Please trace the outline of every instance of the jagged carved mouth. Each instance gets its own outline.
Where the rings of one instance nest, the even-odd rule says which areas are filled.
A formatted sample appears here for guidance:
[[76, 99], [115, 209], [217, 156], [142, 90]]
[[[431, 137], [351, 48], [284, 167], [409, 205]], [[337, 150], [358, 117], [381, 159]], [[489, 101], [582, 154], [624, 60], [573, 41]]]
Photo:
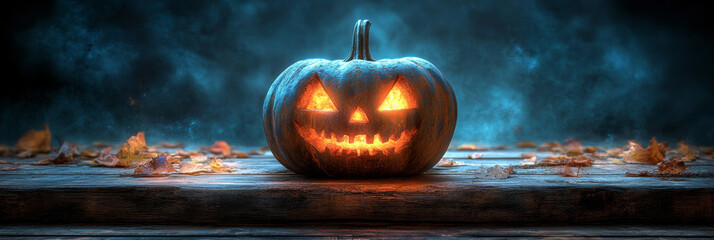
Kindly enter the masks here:
[[357, 155], [355, 156], [367, 155], [374, 156], [381, 152], [382, 154], [387, 155], [398, 153], [403, 150], [416, 132], [416, 128], [403, 131], [398, 135], [391, 135], [384, 142], [379, 134], [372, 135], [373, 139], [372, 143], [368, 143], [366, 134], [360, 134], [352, 136], [345, 135], [336, 137], [334, 133], [328, 134], [323, 130], [319, 131], [312, 128], [303, 127], [295, 123], [296, 128], [301, 136], [311, 145], [317, 149], [317, 151], [322, 152], [328, 151], [333, 155]]

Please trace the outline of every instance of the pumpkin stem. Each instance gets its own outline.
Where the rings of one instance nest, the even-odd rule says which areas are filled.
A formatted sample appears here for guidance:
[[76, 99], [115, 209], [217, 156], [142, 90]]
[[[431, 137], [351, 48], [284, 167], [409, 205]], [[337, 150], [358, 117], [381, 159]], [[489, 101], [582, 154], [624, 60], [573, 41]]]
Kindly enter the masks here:
[[371, 24], [370, 21], [365, 19], [366, 20], [358, 20], [355, 25], [354, 29], [352, 46], [352, 50], [350, 56], [345, 60], [346, 62], [357, 59], [369, 61], [375, 61], [371, 56], [369, 50], [368, 43], [369, 45], [369, 29]]

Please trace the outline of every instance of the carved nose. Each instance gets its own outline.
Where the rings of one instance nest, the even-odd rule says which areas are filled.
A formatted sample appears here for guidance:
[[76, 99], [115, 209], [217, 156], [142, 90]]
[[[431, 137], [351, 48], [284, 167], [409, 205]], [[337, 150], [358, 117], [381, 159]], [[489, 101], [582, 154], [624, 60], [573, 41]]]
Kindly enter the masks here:
[[362, 109], [358, 107], [355, 111], [351, 116], [349, 122], [350, 123], [368, 123], [369, 121], [366, 115]]

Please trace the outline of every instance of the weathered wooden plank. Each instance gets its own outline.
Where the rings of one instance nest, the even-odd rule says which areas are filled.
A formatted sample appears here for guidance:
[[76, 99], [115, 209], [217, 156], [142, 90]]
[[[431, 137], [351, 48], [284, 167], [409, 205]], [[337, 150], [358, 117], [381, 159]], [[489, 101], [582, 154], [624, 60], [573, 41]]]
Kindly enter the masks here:
[[[444, 174], [471, 175], [478, 171], [498, 165], [503, 167], [514, 166], [517, 174], [524, 175], [559, 175], [562, 170], [562, 166], [546, 167], [522, 168], [518, 165], [521, 159], [472, 159], [467, 160], [454, 160], [464, 162], [464, 166], [441, 167], [437, 166], [423, 174]], [[133, 173], [133, 169], [99, 167], [95, 166], [79, 165], [36, 165], [26, 164], [24, 165], [10, 165], [18, 168], [18, 170], [8, 171], [0, 171], [0, 175], [94, 175], [98, 174], [113, 175], [124, 175]], [[281, 165], [274, 159], [254, 159], [227, 159], [223, 161], [234, 167], [234, 172], [224, 174], [237, 174], [242, 175], [249, 174], [293, 174]], [[601, 161], [596, 161], [592, 167], [587, 167], [581, 168], [581, 175], [597, 174], [602, 175], [624, 175], [628, 172], [653, 171], [657, 166], [644, 164], [636, 164], [618, 165], [613, 163]], [[704, 176], [714, 176], [714, 166], [699, 164], [701, 165], [693, 165], [688, 168], [687, 172], [694, 173]]]
[[283, 225], [275, 224], [256, 224], [244, 226], [226, 227], [174, 226], [39, 226], [35, 225], [5, 226], [0, 226], [0, 236], [5, 237], [30, 238], [34, 239], [43, 237], [54, 238], [68, 238], [72, 237], [93, 238], [191, 238], [230, 237], [298, 237], [321, 238], [438, 238], [450, 237], [471, 238], [477, 237], [484, 238], [601, 238], [708, 238], [714, 235], [714, 228], [709, 226], [473, 226], [438, 224], [386, 224], [364, 223], [341, 224], [329, 223], [312, 223]]
[[669, 179], [590, 175], [579, 178], [556, 178], [538, 175], [516, 175], [506, 179], [484, 179], [462, 175], [422, 175], [414, 177], [361, 180], [315, 179], [292, 175], [230, 175], [174, 176], [159, 178], [138, 178], [103, 175], [15, 175], [0, 177], [0, 199], [4, 199], [0, 211], [0, 221], [7, 223], [25, 222], [42, 223], [165, 223], [198, 224], [299, 221], [351, 221], [432, 222], [511, 223], [687, 223], [700, 224], [714, 222], [714, 178], [691, 178]]

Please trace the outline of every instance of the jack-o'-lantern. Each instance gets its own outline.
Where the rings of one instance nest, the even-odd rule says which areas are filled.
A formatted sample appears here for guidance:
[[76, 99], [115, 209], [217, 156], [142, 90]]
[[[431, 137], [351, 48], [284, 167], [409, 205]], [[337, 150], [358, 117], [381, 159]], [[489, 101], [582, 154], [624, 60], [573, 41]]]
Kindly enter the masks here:
[[288, 68], [274, 81], [266, 97], [263, 109], [264, 128], [269, 146], [275, 157], [280, 163], [293, 172], [312, 175], [350, 177], [401, 176], [418, 174], [432, 168], [444, 154], [454, 133], [457, 114], [456, 99], [449, 83], [434, 65], [423, 59], [412, 57], [393, 59], [373, 60], [369, 53], [368, 42], [370, 21], [361, 19], [355, 26], [351, 55], [345, 60], [312, 59], [299, 61]]

